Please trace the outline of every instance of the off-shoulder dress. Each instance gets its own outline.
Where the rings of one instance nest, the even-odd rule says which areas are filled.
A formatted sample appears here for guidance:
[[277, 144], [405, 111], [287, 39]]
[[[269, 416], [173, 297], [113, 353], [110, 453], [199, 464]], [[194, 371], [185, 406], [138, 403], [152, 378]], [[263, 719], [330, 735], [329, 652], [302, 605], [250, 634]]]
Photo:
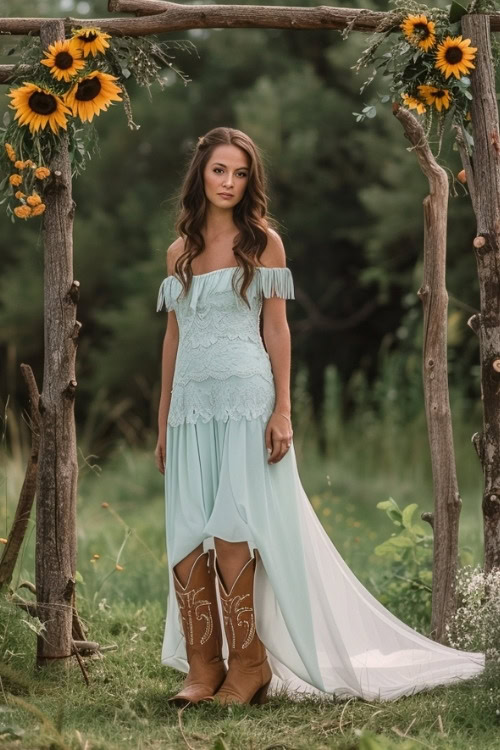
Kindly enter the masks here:
[[[239, 285], [239, 266], [233, 266], [194, 276], [188, 294], [184, 297], [180, 280], [173, 274], [161, 281], [156, 310], [175, 311], [180, 332], [167, 425], [167, 447], [165, 479], [166, 520], [169, 590], [161, 662], [187, 673], [186, 649], [173, 585], [172, 568], [202, 542], [205, 550], [214, 547], [214, 536], [233, 542], [248, 541], [251, 550], [258, 549], [254, 588], [256, 629], [266, 648], [273, 675], [270, 689], [287, 690], [292, 698], [309, 693], [387, 701], [436, 686], [473, 677], [483, 671], [485, 658], [483, 653], [461, 651], [433, 642], [394, 616], [361, 583], [342, 558], [322, 526], [301, 484], [293, 445], [279, 462], [269, 465], [264, 434], [276, 400], [271, 362], [259, 332], [263, 297], [294, 299], [294, 282], [289, 267], [257, 267], [247, 293], [249, 308], [235, 291]], [[227, 643], [223, 632], [223, 653], [227, 657]]]

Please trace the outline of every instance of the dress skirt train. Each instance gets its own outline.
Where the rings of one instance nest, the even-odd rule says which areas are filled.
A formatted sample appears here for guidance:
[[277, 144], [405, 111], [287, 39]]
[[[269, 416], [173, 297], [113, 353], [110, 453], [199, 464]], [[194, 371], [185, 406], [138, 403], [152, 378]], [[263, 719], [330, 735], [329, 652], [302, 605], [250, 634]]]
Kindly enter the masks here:
[[[386, 609], [361, 583], [341, 557], [322, 526], [304, 490], [299, 477], [293, 443], [285, 456], [277, 464], [269, 464], [264, 437], [268, 417], [212, 420], [168, 426], [165, 481], [169, 591], [161, 662], [187, 673], [186, 649], [173, 584], [172, 568], [202, 542], [205, 550], [214, 546], [214, 536], [232, 542], [248, 541], [251, 550], [258, 549], [254, 589], [256, 629], [266, 648], [273, 673], [271, 692], [285, 690], [293, 699], [309, 694], [332, 695], [345, 699], [354, 696], [368, 701], [391, 700], [437, 686], [474, 677], [484, 669], [485, 654], [461, 651], [437, 643], [410, 628]], [[223, 656], [228, 657], [227, 642], [223, 633]]]

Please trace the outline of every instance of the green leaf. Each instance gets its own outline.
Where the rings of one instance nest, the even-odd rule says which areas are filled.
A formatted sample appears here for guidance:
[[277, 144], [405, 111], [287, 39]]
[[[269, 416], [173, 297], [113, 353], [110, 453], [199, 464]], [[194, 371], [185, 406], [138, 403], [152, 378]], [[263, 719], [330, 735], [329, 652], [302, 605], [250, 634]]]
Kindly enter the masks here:
[[408, 529], [412, 527], [412, 518], [414, 513], [418, 506], [416, 503], [412, 503], [404, 508], [402, 514], [402, 522], [404, 527]]
[[77, 570], [75, 574], [75, 579], [77, 583], [79, 583], [84, 584], [84, 580], [80, 572]]
[[457, 0], [452, 0], [449, 16], [450, 23], [455, 23], [460, 20], [463, 15], [467, 13], [467, 9], [456, 1]]

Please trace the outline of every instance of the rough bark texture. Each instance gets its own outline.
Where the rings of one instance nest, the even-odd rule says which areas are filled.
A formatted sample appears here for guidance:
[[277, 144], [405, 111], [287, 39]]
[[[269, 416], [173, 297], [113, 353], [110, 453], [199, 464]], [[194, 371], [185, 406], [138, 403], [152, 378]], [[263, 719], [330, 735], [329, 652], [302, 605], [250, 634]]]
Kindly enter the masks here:
[[471, 163], [467, 171], [474, 188], [474, 207], [477, 223], [477, 235], [473, 243], [478, 271], [480, 291], [480, 313], [470, 325], [479, 335], [481, 368], [481, 395], [483, 406], [483, 431], [473, 437], [473, 441], [482, 465], [484, 480], [483, 503], [485, 571], [500, 566], [500, 315], [500, 258], [499, 254], [500, 212], [500, 148], [499, 123], [495, 84], [495, 75], [491, 60], [490, 29], [488, 15], [467, 15], [462, 18], [463, 37], [470, 38], [473, 46], [478, 48], [475, 61], [475, 69], [471, 74], [471, 106], [474, 146]]
[[21, 370], [26, 381], [30, 395], [31, 417], [31, 432], [32, 436], [31, 451], [19, 500], [11, 530], [0, 560], [0, 591], [4, 585], [10, 583], [18, 556], [28, 524], [35, 496], [40, 440], [39, 393], [33, 373], [29, 365], [21, 364]]
[[[44, 271], [44, 368], [42, 393], [40, 397], [41, 435], [40, 457], [37, 486], [36, 574], [37, 612], [46, 629], [37, 639], [37, 666], [49, 663], [67, 666], [72, 650], [73, 595], [75, 584], [76, 548], [76, 499], [78, 471], [74, 414], [75, 381], [75, 360], [79, 323], [75, 320], [78, 283], [73, 281], [73, 253], [72, 238], [74, 205], [72, 199], [71, 174], [66, 133], [60, 139], [61, 149], [50, 165], [52, 173], [45, 197], [47, 209], [43, 215]], [[49, 21], [41, 27], [41, 39], [44, 46], [64, 37], [63, 23]]]
[[421, 125], [409, 111], [394, 104], [393, 109], [414, 149], [421, 168], [429, 182], [430, 193], [424, 198], [424, 247], [423, 282], [418, 292], [424, 311], [423, 372], [424, 397], [430, 448], [433, 480], [434, 510], [431, 518], [425, 513], [422, 518], [431, 522], [434, 534], [431, 636], [441, 642], [446, 642], [445, 624], [456, 609], [455, 586], [457, 563], [459, 523], [461, 501], [458, 489], [448, 386], [447, 359], [447, 312], [448, 298], [445, 281], [446, 265], [447, 210], [449, 189], [447, 172], [438, 165], [430, 149]]
[[[389, 18], [390, 14], [369, 9], [337, 8], [324, 5], [314, 7], [250, 5], [186, 5], [158, 0], [110, 0], [107, 7], [110, 11], [137, 14], [138, 18], [109, 18], [87, 19], [67, 17], [63, 20], [68, 34], [72, 26], [97, 25], [108, 33], [135, 36], [163, 32], [202, 28], [272, 28], [295, 29], [343, 29], [348, 26], [357, 31], [372, 32], [384, 17]], [[0, 20], [0, 31], [16, 35], [38, 32], [44, 20], [56, 20], [39, 18], [5, 18]], [[500, 13], [493, 13], [488, 16], [492, 31], [500, 31]]]

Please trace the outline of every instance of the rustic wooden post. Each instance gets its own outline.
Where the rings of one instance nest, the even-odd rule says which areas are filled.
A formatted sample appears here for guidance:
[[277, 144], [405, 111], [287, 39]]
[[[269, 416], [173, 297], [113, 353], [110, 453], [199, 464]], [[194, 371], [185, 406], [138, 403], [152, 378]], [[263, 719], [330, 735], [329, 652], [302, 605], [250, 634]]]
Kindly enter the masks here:
[[438, 641], [447, 642], [445, 624], [456, 609], [455, 585], [457, 568], [459, 520], [462, 502], [458, 490], [448, 383], [447, 349], [448, 299], [446, 287], [446, 259], [447, 215], [449, 188], [447, 173], [436, 161], [431, 151], [422, 126], [409, 110], [394, 104], [393, 112], [402, 125], [406, 136], [410, 141], [421, 168], [429, 183], [429, 193], [424, 199], [424, 236], [423, 281], [418, 293], [423, 306], [423, 384], [433, 479], [434, 513], [423, 513], [422, 518], [430, 523], [433, 529], [433, 570], [431, 634]]
[[478, 48], [475, 61], [475, 69], [471, 74], [472, 101], [471, 107], [474, 147], [471, 163], [465, 165], [467, 180], [473, 187], [473, 203], [477, 224], [476, 236], [473, 242], [479, 277], [481, 313], [470, 320], [469, 324], [479, 337], [481, 370], [481, 396], [483, 407], [483, 430], [472, 437], [483, 469], [484, 483], [482, 504], [484, 531], [484, 567], [487, 572], [500, 565], [500, 313], [500, 149], [499, 122], [495, 84], [495, 73], [491, 61], [490, 24], [489, 15], [471, 14], [462, 16], [462, 28], [464, 37], [470, 38], [472, 45]]
[[[40, 459], [37, 477], [36, 586], [38, 616], [46, 628], [37, 638], [37, 666], [50, 663], [68, 666], [72, 648], [73, 597], [76, 568], [76, 500], [78, 471], [74, 414], [74, 403], [76, 386], [75, 365], [77, 341], [80, 325], [75, 319], [79, 285], [73, 278], [73, 242], [72, 237], [74, 208], [67, 134], [60, 137], [60, 149], [49, 166], [52, 174], [44, 196], [46, 203], [42, 228], [44, 251], [44, 362], [43, 385], [39, 403], [41, 427]], [[39, 31], [43, 49], [65, 35], [63, 20], [43, 22]]]

